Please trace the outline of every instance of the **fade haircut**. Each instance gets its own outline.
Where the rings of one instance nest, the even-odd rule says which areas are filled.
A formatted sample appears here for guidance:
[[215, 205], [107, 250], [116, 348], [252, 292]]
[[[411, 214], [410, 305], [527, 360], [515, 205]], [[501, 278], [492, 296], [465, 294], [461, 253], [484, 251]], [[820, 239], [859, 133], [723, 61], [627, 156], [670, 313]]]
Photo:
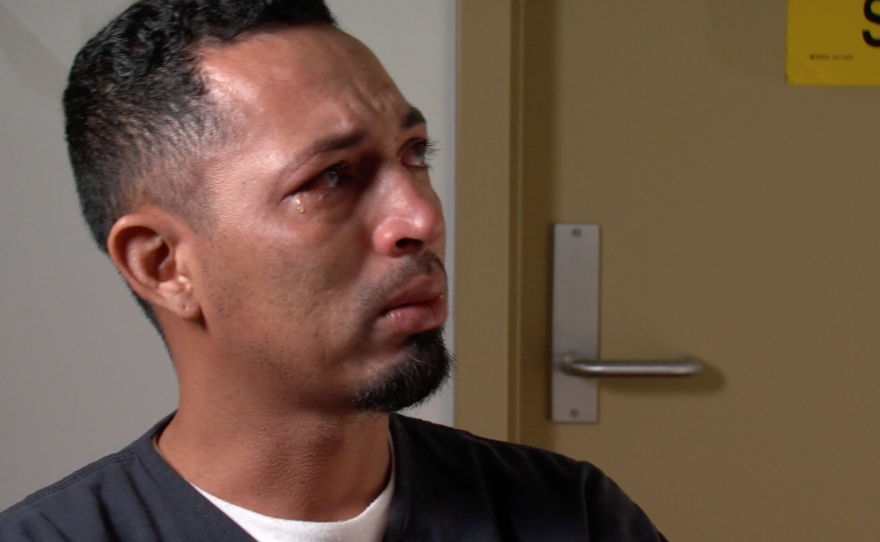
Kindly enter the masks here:
[[[225, 137], [222, 111], [211, 102], [198, 66], [200, 50], [211, 45], [231, 42], [241, 36], [271, 29], [316, 24], [337, 25], [324, 0], [140, 0], [112, 21], [85, 45], [75, 58], [63, 100], [66, 123], [66, 137], [82, 213], [99, 248], [107, 253], [106, 241], [113, 223], [146, 200], [185, 218], [194, 227], [204, 217], [205, 193], [196, 173], [204, 158], [218, 149]], [[159, 329], [151, 306], [137, 297], [148, 318]]]

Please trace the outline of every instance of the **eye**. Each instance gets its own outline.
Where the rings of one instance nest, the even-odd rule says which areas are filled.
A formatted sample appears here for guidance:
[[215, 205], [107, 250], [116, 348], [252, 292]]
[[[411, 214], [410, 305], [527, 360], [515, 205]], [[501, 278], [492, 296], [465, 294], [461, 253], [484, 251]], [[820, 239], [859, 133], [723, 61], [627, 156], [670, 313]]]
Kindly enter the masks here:
[[306, 184], [304, 188], [309, 189], [325, 190], [334, 189], [345, 183], [351, 175], [349, 165], [344, 162], [339, 162], [325, 169]]
[[340, 171], [341, 167], [336, 166], [324, 171], [324, 176], [326, 179], [326, 183], [329, 188], [334, 188], [341, 184], [342, 180], [342, 172]]
[[404, 150], [401, 162], [408, 168], [425, 169], [430, 168], [430, 160], [436, 152], [436, 145], [434, 141], [430, 140], [419, 140], [412, 143]]

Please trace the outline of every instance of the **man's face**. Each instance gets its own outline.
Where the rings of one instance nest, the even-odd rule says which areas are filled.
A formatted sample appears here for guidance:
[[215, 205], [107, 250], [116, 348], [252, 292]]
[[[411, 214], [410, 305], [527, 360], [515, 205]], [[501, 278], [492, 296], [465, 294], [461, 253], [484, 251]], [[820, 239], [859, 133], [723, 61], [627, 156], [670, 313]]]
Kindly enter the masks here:
[[445, 227], [439, 200], [431, 186], [426, 161], [427, 135], [423, 117], [405, 100], [373, 55], [355, 39], [329, 26], [319, 25], [256, 34], [236, 43], [206, 49], [201, 64], [211, 96], [227, 114], [234, 144], [209, 166], [206, 178], [212, 217], [196, 248], [201, 265], [196, 284], [207, 330], [220, 356], [217, 362], [245, 381], [280, 391], [285, 399], [311, 405], [350, 405], [359, 401], [362, 408], [398, 408], [420, 397], [381, 399], [382, 389], [406, 390], [389, 375], [409, 380], [416, 373], [428, 373], [429, 388], [443, 380], [448, 362], [438, 330], [446, 319], [446, 283], [443, 263]]

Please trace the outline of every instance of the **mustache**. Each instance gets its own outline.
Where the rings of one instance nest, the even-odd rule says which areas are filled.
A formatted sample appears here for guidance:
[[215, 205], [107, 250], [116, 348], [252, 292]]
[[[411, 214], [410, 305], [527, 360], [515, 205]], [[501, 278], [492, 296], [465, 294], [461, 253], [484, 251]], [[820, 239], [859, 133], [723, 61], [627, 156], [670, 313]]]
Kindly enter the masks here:
[[445, 266], [439, 256], [431, 250], [427, 250], [415, 261], [414, 265], [418, 268], [425, 274], [430, 274], [435, 268], [442, 272], [445, 281], [447, 278]]
[[428, 250], [418, 255], [413, 255], [402, 260], [400, 267], [377, 283], [367, 288], [363, 293], [361, 301], [362, 306], [369, 307], [376, 312], [382, 309], [389, 298], [407, 286], [411, 281], [420, 276], [429, 275], [439, 272], [443, 275], [444, 284], [448, 290], [448, 276], [444, 265], [440, 257], [433, 251]]

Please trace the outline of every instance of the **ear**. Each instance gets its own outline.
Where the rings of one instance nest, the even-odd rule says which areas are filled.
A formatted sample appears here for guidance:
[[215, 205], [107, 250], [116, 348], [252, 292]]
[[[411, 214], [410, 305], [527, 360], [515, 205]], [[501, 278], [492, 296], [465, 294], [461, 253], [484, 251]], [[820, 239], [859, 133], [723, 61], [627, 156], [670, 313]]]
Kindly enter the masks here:
[[193, 321], [200, 318], [201, 311], [192, 283], [190, 272], [193, 266], [191, 255], [192, 232], [184, 221], [152, 206], [146, 206], [133, 213], [121, 217], [113, 226], [108, 236], [107, 247], [110, 258], [130, 287], [135, 293], [156, 308], [163, 308], [182, 319]]

